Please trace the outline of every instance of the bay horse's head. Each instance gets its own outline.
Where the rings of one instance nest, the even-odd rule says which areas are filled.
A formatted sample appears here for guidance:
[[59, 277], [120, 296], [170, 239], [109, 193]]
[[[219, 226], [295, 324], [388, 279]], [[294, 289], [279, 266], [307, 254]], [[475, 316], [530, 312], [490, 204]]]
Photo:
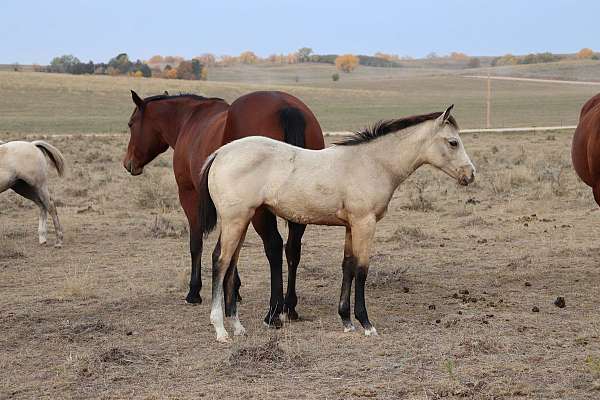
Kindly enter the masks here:
[[131, 92], [133, 101], [136, 106], [131, 116], [128, 124], [130, 131], [130, 138], [126, 154], [123, 161], [124, 168], [133, 175], [140, 175], [143, 171], [144, 166], [150, 162], [161, 153], [167, 150], [169, 146], [162, 137], [157, 125], [152, 123], [152, 119], [147, 110], [147, 103], [132, 90]]
[[457, 179], [458, 183], [465, 186], [473, 182], [475, 178], [475, 168], [470, 158], [467, 154], [459, 135], [459, 130], [455, 119], [450, 114], [453, 104], [435, 119], [431, 139], [426, 150], [426, 162], [438, 168], [453, 178]]

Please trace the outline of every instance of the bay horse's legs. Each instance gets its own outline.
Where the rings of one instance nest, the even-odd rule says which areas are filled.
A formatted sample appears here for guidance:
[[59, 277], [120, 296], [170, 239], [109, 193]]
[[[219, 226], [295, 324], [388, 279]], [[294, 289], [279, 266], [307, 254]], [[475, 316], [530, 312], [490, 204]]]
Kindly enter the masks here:
[[356, 330], [350, 318], [350, 303], [351, 289], [356, 267], [356, 259], [352, 252], [352, 235], [351, 230], [348, 226], [346, 230], [344, 252], [344, 257], [342, 265], [343, 275], [338, 313], [341, 317], [344, 328], [344, 332], [350, 332]]
[[203, 301], [199, 293], [202, 287], [201, 270], [201, 259], [203, 247], [203, 237], [197, 225], [198, 196], [195, 190], [180, 190], [179, 193], [180, 202], [188, 219], [190, 236], [189, 238], [191, 261], [191, 270], [189, 286], [189, 291], [186, 297], [186, 302], [192, 304], [199, 304]]
[[238, 280], [236, 280], [237, 270], [237, 264], [241, 248], [243, 244], [247, 230], [247, 225], [242, 234], [225, 276], [224, 285], [224, 293], [225, 313], [226, 317], [231, 318], [234, 331], [234, 335], [238, 336], [246, 334], [246, 331], [239, 319], [237, 300], [237, 295], [239, 287]]
[[306, 228], [306, 225], [299, 224], [292, 222], [288, 222], [288, 239], [285, 246], [285, 250], [288, 269], [288, 281], [287, 290], [284, 302], [283, 313], [291, 320], [298, 320], [298, 314], [295, 309], [297, 304], [296, 281], [297, 268], [299, 264], [301, 255], [301, 240]]
[[263, 241], [264, 249], [270, 266], [271, 288], [270, 305], [268, 313], [264, 319], [265, 324], [274, 327], [281, 327], [280, 313], [282, 312], [284, 300], [283, 296], [282, 265], [283, 241], [278, 231], [277, 226], [276, 216], [266, 208], [262, 207], [257, 209], [252, 221], [253, 226]]
[[222, 342], [229, 342], [229, 336], [224, 326], [223, 316], [224, 280], [238, 247], [241, 238], [247, 225], [247, 222], [241, 221], [222, 221], [220, 242], [221, 247], [217, 261], [213, 266], [212, 277], [213, 284], [212, 287], [212, 302], [210, 320], [214, 327], [217, 335], [217, 341]]
[[353, 253], [356, 258], [355, 279], [355, 301], [354, 310], [356, 319], [360, 322], [364, 329], [366, 336], [377, 335], [377, 332], [369, 320], [366, 307], [364, 294], [366, 278], [368, 273], [370, 252], [375, 231], [376, 221], [374, 217], [368, 217], [359, 221], [353, 222], [351, 226], [352, 242], [352, 249]]

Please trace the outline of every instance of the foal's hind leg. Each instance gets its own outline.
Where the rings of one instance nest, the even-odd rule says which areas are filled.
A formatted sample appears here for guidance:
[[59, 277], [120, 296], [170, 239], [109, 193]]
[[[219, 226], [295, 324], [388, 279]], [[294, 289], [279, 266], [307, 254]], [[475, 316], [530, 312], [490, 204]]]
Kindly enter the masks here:
[[252, 223], [256, 231], [263, 241], [264, 249], [270, 265], [271, 285], [271, 291], [269, 312], [264, 319], [265, 324], [271, 327], [281, 327], [280, 313], [283, 311], [283, 305], [284, 301], [283, 297], [282, 264], [283, 241], [278, 231], [276, 216], [267, 209], [263, 207], [256, 210]]
[[218, 342], [229, 342], [229, 336], [224, 326], [222, 304], [224, 296], [224, 279], [237, 249], [238, 245], [248, 223], [247, 221], [233, 220], [222, 220], [221, 237], [220, 241], [221, 247], [219, 257], [213, 265], [212, 282], [213, 280], [212, 293], [212, 302], [210, 320], [215, 329]]
[[284, 302], [283, 311], [284, 315], [290, 320], [298, 320], [298, 314], [295, 309], [297, 304], [296, 281], [297, 270], [301, 256], [301, 240], [306, 228], [306, 225], [299, 224], [292, 222], [288, 222], [288, 238], [285, 247], [286, 258], [288, 267], [288, 279], [287, 290]]
[[234, 330], [234, 335], [238, 336], [243, 335], [247, 332], [239, 320], [239, 318], [237, 299], [239, 286], [239, 278], [237, 275], [237, 265], [241, 248], [243, 244], [247, 230], [247, 225], [239, 240], [239, 242], [231, 261], [225, 276], [224, 287], [224, 293], [225, 313], [226, 317], [231, 318], [232, 323]]

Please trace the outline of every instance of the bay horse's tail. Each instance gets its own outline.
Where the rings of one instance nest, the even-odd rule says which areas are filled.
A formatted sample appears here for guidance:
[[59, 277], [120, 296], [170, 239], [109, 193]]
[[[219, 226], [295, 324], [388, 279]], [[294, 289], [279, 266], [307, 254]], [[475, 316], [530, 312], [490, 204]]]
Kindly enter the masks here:
[[302, 112], [297, 108], [289, 106], [280, 109], [279, 114], [280, 123], [284, 133], [284, 142], [296, 146], [303, 148], [305, 147], [305, 135], [306, 121]]
[[217, 156], [217, 152], [215, 152], [209, 156], [205, 162], [200, 174], [199, 191], [199, 223], [200, 233], [205, 236], [214, 230], [217, 223], [217, 214], [215, 205], [209, 191], [208, 182], [208, 178], [211, 166]]
[[53, 146], [46, 142], [41, 140], [31, 142], [50, 160], [57, 171], [59, 176], [63, 176], [65, 169], [65, 160], [63, 156], [59, 150]]

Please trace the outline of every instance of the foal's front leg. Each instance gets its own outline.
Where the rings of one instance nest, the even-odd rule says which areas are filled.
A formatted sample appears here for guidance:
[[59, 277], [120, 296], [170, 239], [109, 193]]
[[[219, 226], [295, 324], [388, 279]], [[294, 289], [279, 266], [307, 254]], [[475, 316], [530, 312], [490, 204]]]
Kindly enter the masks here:
[[344, 332], [351, 332], [355, 330], [355, 328], [351, 320], [350, 313], [350, 301], [352, 282], [353, 282], [356, 265], [356, 259], [352, 252], [352, 236], [350, 228], [347, 226], [346, 231], [344, 251], [344, 257], [342, 265], [343, 275], [338, 312], [342, 320], [344, 327]]
[[355, 316], [361, 324], [365, 331], [365, 336], [373, 336], [378, 333], [369, 320], [365, 302], [365, 284], [368, 273], [369, 263], [369, 259], [375, 230], [376, 220], [374, 216], [370, 216], [351, 224], [352, 242], [352, 250], [356, 258], [355, 281], [355, 303], [354, 308]]

